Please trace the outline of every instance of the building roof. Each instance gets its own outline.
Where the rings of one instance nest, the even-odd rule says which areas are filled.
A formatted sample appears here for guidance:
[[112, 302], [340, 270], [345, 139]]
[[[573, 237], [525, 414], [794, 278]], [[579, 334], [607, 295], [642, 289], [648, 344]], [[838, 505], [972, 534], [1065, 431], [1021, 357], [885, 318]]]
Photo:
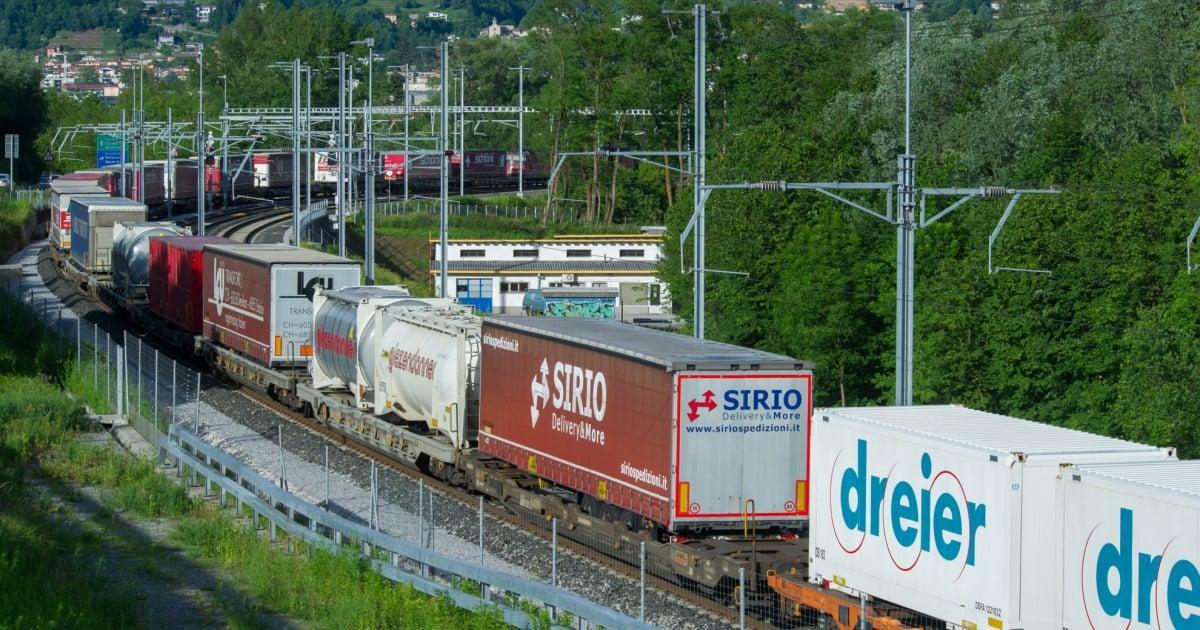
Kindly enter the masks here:
[[[620, 273], [654, 273], [657, 269], [657, 261], [638, 261], [613, 259], [607, 260], [532, 260], [528, 261], [512, 260], [499, 261], [483, 259], [479, 260], [448, 260], [448, 269], [453, 274], [474, 273], [507, 273], [511, 274], [534, 273], [595, 273], [599, 274]], [[438, 273], [439, 269], [436, 260], [430, 269], [432, 274]]]
[[[663, 236], [659, 234], [632, 233], [627, 234], [569, 235], [558, 235], [551, 238], [541, 239], [464, 238], [456, 239], [448, 239], [448, 244], [491, 244], [502, 245], [511, 244], [515, 245], [530, 244], [570, 244], [574, 245], [587, 244], [606, 244], [629, 243], [659, 244], [663, 243]], [[429, 242], [435, 244], [441, 242], [436, 238], [430, 238]]]

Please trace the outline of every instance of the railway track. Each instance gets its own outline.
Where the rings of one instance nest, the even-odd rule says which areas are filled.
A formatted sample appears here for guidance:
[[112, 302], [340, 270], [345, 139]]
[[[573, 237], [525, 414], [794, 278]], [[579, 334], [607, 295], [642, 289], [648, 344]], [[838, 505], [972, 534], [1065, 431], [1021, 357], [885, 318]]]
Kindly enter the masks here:
[[[475, 504], [478, 496], [423, 472], [383, 452], [331, 430], [303, 414], [295, 411], [260, 392], [242, 387], [238, 391], [247, 398], [278, 413], [293, 423], [327, 440], [350, 450], [412, 480], [416, 480], [469, 508]], [[646, 572], [647, 586], [693, 606], [714, 618], [735, 626], [738, 622], [737, 593], [730, 593], [730, 602], [719, 602], [704, 597], [674, 582]], [[495, 520], [532, 534], [549, 543], [553, 534], [550, 520], [540, 515], [519, 512], [520, 508], [501, 503], [485, 496], [485, 513]], [[640, 580], [639, 567], [634, 566], [574, 539], [569, 531], [559, 530], [559, 546], [634, 581]], [[775, 627], [757, 618], [750, 618], [751, 611], [748, 607], [747, 612], [746, 627], [767, 629]]]
[[[457, 487], [419, 470], [412, 465], [334, 431], [260, 392], [236, 383], [215, 371], [206, 370], [228, 387], [258, 406], [272, 411], [323, 440], [333, 443], [409, 479], [422, 481], [426, 487], [437, 491], [468, 509], [474, 509], [479, 495]], [[713, 601], [670, 580], [654, 575], [648, 568], [646, 575], [647, 586], [684, 604], [715, 621], [736, 627], [739, 612], [728, 604], [736, 601], [736, 592], [723, 602]], [[535, 514], [485, 496], [485, 512], [493, 520], [522, 531], [548, 544], [552, 537], [550, 520], [540, 514]], [[557, 542], [560, 550], [566, 550], [634, 583], [639, 580], [639, 568], [576, 539], [566, 527], [559, 527]], [[85, 298], [92, 307], [116, 319], [121, 317], [111, 306], [93, 296], [81, 294], [73, 285], [69, 290]], [[146, 339], [153, 336], [133, 322], [121, 321], [120, 326]], [[752, 610], [747, 607], [747, 627], [768, 628], [772, 626], [750, 617]], [[199, 367], [189, 355], [177, 355], [168, 348], [167, 355]], [[241, 223], [252, 223], [252, 219], [242, 218]], [[54, 273], [61, 275], [61, 270], [54, 266]], [[242, 228], [226, 227], [231, 230]]]
[[221, 235], [236, 241], [248, 243], [258, 243], [265, 232], [270, 229], [282, 224], [288, 223], [291, 219], [291, 211], [275, 211], [264, 217], [253, 217], [236, 222], [224, 228]]

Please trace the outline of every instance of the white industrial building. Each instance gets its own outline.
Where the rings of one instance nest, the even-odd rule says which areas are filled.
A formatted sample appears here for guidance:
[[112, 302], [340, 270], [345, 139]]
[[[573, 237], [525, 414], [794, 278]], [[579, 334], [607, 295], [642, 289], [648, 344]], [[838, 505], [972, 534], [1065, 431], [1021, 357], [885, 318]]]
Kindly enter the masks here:
[[[451, 239], [448, 244], [449, 295], [474, 306], [478, 311], [502, 314], [520, 314], [528, 290], [570, 287], [613, 290], [619, 293], [618, 317], [626, 321], [666, 321], [671, 319], [670, 301], [665, 284], [656, 276], [663, 242], [661, 229], [648, 228], [639, 234], [605, 235], [564, 235], [538, 240], [481, 239]], [[440, 259], [437, 239], [430, 239], [431, 278], [435, 291], [440, 285]]]

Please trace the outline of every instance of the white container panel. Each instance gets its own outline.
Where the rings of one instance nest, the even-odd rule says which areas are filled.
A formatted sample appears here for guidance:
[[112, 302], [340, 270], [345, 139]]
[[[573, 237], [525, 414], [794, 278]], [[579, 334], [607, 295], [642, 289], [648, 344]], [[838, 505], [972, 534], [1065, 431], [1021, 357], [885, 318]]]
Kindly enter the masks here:
[[277, 264], [271, 266], [271, 362], [308, 362], [313, 356], [313, 301], [316, 288], [339, 289], [360, 284], [360, 269], [356, 264], [332, 265]]
[[888, 600], [953, 624], [986, 628], [1059, 628], [1061, 566], [1058, 545], [1051, 532], [1060, 531], [1059, 512], [1055, 509], [1058, 473], [1063, 464], [1173, 460], [1173, 451], [954, 406], [911, 407], [819, 410], [814, 416], [812, 461], [811, 578]]
[[812, 478], [812, 515], [810, 522], [810, 576], [817, 581], [826, 581], [890, 601], [949, 622], [988, 627], [989, 616], [1005, 622], [1012, 601], [1011, 592], [1014, 498], [1009, 491], [1011, 471], [1005, 464], [964, 447], [947, 444], [931, 450], [929, 441], [895, 432], [862, 430], [861, 425], [841, 422], [824, 422], [819, 411], [813, 421]]
[[745, 510], [752, 513], [757, 522], [799, 521], [808, 515], [808, 446], [811, 417], [812, 372], [806, 370], [794, 372], [757, 371], [685, 372], [675, 373], [677, 461], [675, 465], [677, 500], [673, 522], [706, 521], [740, 521]]
[[1061, 508], [1063, 512], [1062, 547], [1063, 578], [1062, 589], [1062, 627], [1069, 629], [1167, 628], [1188, 629], [1200, 627], [1200, 462], [1194, 461], [1082, 467], [1064, 469], [1060, 486]]
[[478, 378], [480, 343], [480, 320], [458, 308], [420, 308], [387, 307], [379, 317], [376, 347], [375, 413], [380, 415], [391, 412], [408, 421], [422, 422], [445, 435], [458, 447], [465, 446], [477, 430]]

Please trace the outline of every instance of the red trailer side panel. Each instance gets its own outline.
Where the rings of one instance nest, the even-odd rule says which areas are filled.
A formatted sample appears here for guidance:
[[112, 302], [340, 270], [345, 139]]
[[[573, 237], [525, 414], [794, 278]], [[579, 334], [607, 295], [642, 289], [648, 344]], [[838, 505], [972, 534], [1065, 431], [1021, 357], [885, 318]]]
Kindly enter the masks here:
[[270, 364], [271, 271], [270, 266], [215, 252], [211, 249], [204, 252], [204, 273], [203, 334], [226, 347], [242, 353], [265, 365]]
[[485, 318], [481, 373], [480, 450], [549, 480], [626, 509], [662, 524], [671, 522], [671, 493], [673, 376], [662, 368], [620, 356], [493, 326]]
[[210, 236], [191, 236], [187, 237], [152, 237], [150, 243], [149, 277], [148, 298], [151, 312], [193, 334], [203, 333], [202, 316], [204, 299], [203, 248], [205, 244], [228, 244], [234, 242], [226, 238]]

